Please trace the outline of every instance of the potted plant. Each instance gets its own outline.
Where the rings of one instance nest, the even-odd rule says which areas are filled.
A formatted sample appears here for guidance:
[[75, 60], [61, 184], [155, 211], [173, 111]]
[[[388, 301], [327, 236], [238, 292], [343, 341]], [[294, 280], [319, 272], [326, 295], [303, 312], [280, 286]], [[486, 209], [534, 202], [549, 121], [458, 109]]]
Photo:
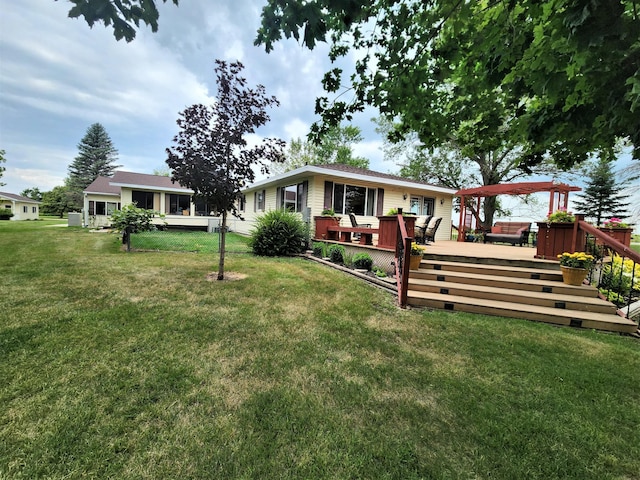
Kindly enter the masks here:
[[421, 260], [423, 259], [424, 246], [418, 244], [413, 241], [411, 245], [410, 256], [410, 264], [409, 268], [412, 270], [416, 270], [419, 269]]
[[322, 211], [320, 216], [314, 216], [315, 230], [315, 239], [329, 239], [328, 228], [334, 226], [339, 226], [340, 222], [340, 217], [337, 217], [333, 208], [325, 207]]
[[571, 253], [565, 252], [558, 255], [564, 283], [571, 285], [581, 285], [586, 277], [593, 264], [594, 260], [593, 256], [584, 252], [577, 252]]
[[[549, 214], [545, 220], [541, 222], [537, 222], [538, 228], [538, 233], [536, 245], [537, 250], [536, 254], [536, 258], [547, 259], [556, 259], [563, 252], [573, 249], [572, 245], [574, 232], [574, 226], [576, 219], [575, 215], [561, 208]], [[584, 233], [581, 229], [576, 232], [576, 244], [575, 248], [583, 248], [584, 244]]]
[[630, 246], [631, 240], [631, 235], [633, 230], [630, 225], [624, 222], [620, 218], [614, 217], [605, 221], [604, 221], [602, 226], [597, 228], [602, 232], [608, 234], [608, 235], [626, 246]]

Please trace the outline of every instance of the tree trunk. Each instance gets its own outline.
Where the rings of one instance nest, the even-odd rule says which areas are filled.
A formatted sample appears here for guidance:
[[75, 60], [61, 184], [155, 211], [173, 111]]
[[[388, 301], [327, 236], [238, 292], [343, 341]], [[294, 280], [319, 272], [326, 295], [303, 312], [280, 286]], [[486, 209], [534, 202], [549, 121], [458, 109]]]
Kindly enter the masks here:
[[217, 280], [224, 280], [224, 270], [225, 248], [226, 235], [227, 217], [227, 211], [223, 211], [222, 214], [222, 223], [221, 221], [219, 236], [220, 234], [220, 242], [219, 263]]

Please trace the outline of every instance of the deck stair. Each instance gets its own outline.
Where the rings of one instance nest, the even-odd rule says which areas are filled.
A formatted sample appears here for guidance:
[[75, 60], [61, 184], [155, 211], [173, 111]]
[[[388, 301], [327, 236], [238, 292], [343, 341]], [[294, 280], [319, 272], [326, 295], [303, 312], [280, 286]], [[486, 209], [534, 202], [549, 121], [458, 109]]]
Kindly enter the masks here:
[[625, 333], [634, 333], [639, 329], [636, 323], [619, 315], [613, 304], [600, 298], [596, 288], [588, 285], [572, 286], [564, 284], [557, 262], [530, 260], [516, 260], [434, 255], [426, 254], [423, 259], [419, 269], [410, 271], [408, 294], [408, 305], [524, 319], [562, 325]]

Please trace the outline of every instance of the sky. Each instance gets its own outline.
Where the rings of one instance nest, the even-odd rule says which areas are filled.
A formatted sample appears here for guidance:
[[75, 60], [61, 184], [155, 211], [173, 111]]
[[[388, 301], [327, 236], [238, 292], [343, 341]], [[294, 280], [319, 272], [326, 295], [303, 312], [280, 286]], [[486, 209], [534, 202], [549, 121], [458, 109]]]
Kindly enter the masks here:
[[[268, 94], [276, 96], [282, 105], [270, 111], [271, 122], [257, 132], [261, 136], [278, 137], [286, 141], [305, 137], [312, 123], [318, 119], [314, 112], [315, 98], [323, 93], [320, 79], [330, 66], [327, 56], [328, 45], [320, 44], [311, 52], [292, 39], [278, 42], [271, 54], [253, 44], [265, 0], [182, 0], [179, 6], [157, 0], [160, 15], [158, 32], [141, 25], [133, 42], [116, 41], [110, 28], [97, 24], [91, 29], [82, 18], [70, 19], [66, 16], [72, 4], [64, 0], [0, 0], [0, 149], [6, 150], [2, 191], [20, 194], [24, 189], [36, 187], [44, 192], [63, 184], [70, 165], [79, 152], [77, 146], [91, 124], [98, 122], [104, 126], [119, 153], [117, 162], [123, 170], [142, 173], [167, 170], [165, 150], [178, 132], [176, 121], [180, 112], [196, 103], [211, 104], [216, 92], [214, 60], [241, 61], [245, 66], [244, 74], [250, 85], [263, 84]], [[382, 141], [371, 121], [377, 111], [369, 109], [354, 118], [353, 124], [361, 128], [364, 141], [354, 147], [355, 155], [369, 158], [371, 170], [395, 174], [400, 168], [393, 162], [383, 160]], [[515, 202], [514, 207], [523, 218], [541, 219], [538, 206], [524, 207]], [[631, 162], [628, 153], [615, 165], [620, 169]], [[635, 184], [633, 201], [640, 205], [640, 184]], [[574, 184], [582, 185], [584, 178], [573, 177]]]
[[[305, 137], [316, 118], [314, 111], [315, 98], [322, 93], [321, 79], [328, 66], [326, 44], [310, 51], [293, 40], [279, 42], [271, 53], [253, 45], [264, 0], [183, 0], [178, 7], [157, 1], [160, 12], [159, 30], [155, 33], [143, 25], [132, 42], [116, 41], [110, 29], [98, 23], [91, 29], [82, 18], [70, 19], [66, 16], [72, 4], [63, 0], [0, 0], [0, 149], [6, 150], [2, 191], [17, 193], [34, 186], [45, 192], [63, 184], [70, 164], [78, 153], [77, 146], [91, 124], [98, 122], [104, 126], [119, 153], [117, 162], [123, 170], [144, 173], [167, 169], [165, 151], [178, 131], [176, 123], [179, 112], [196, 103], [211, 104], [216, 92], [214, 60], [241, 61], [245, 67], [243, 73], [250, 85], [263, 84], [269, 95], [276, 95], [281, 106], [270, 110], [271, 122], [258, 131], [259, 136], [277, 137], [286, 141]], [[353, 123], [361, 128], [364, 141], [354, 147], [354, 154], [368, 158], [372, 169], [384, 172], [398, 170], [393, 162], [383, 162], [382, 141], [370, 119], [377, 113], [370, 110], [359, 115]]]

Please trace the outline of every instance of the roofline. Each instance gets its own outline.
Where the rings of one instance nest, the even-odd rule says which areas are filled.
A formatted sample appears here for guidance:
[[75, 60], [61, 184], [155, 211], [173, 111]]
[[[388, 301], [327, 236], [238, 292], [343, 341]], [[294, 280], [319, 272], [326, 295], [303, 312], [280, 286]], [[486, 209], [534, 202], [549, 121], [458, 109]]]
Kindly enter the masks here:
[[248, 191], [293, 177], [305, 174], [320, 174], [326, 176], [333, 176], [353, 180], [357, 180], [372, 183], [382, 183], [388, 185], [406, 188], [426, 190], [433, 192], [455, 195], [456, 191], [455, 189], [420, 183], [409, 180], [392, 179], [337, 170], [333, 170], [312, 165], [306, 165], [282, 174], [256, 182], [246, 188], [242, 191]]
[[131, 184], [114, 182], [109, 182], [110, 185], [122, 188], [123, 187], [129, 188], [136, 189], [150, 190], [181, 193], [187, 193], [192, 194], [196, 193], [193, 190], [180, 187], [181, 188], [164, 187], [160, 186], [146, 185]]
[[116, 193], [115, 192], [111, 193], [107, 192], [91, 191], [88, 191], [86, 190], [82, 192], [86, 195], [92, 195], [111, 196], [116, 196], [120, 197], [121, 195], [121, 193], [120, 192]]
[[0, 195], [0, 199], [1, 198], [8, 201], [24, 203], [31, 203], [40, 204], [43, 202], [35, 200], [31, 199], [19, 199], [8, 197], [9, 196]]

